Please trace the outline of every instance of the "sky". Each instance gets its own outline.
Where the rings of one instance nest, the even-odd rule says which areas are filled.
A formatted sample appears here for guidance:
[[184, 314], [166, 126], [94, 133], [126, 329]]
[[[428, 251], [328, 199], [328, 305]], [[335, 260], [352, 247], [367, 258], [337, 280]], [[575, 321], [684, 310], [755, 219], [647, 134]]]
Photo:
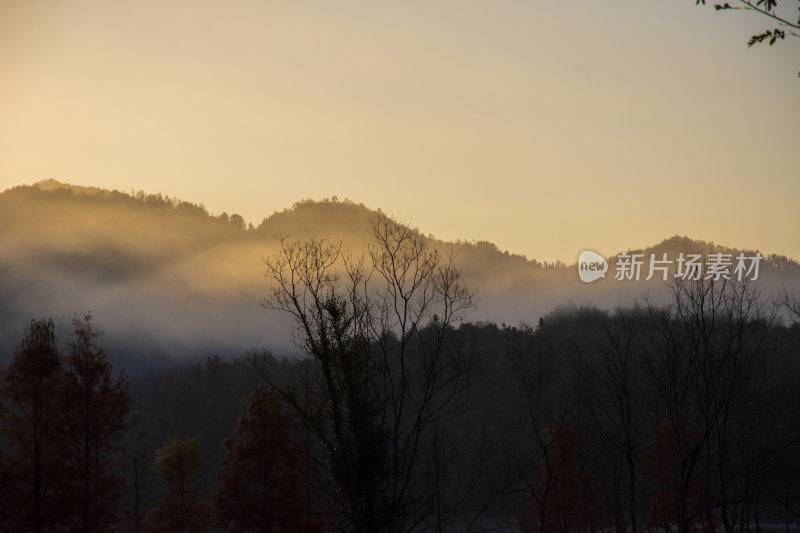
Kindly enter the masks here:
[[585, 247], [610, 254], [650, 245], [676, 234], [800, 259], [800, 38], [747, 49], [748, 36], [776, 25], [752, 12], [715, 12], [690, 0], [639, 0], [552, 2], [514, 0], [391, 2], [149, 1], [4, 1], [0, 2], [0, 190], [49, 178], [81, 185], [164, 194], [204, 205], [211, 213], [238, 213], [254, 224], [302, 199], [345, 198], [376, 208], [441, 239], [488, 240], [507, 250], [541, 260], [574, 262]]

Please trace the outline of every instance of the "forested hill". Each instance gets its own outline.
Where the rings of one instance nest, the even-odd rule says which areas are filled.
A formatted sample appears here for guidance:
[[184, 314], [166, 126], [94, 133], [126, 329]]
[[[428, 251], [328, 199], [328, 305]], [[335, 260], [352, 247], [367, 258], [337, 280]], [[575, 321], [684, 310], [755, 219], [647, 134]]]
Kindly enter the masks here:
[[[0, 193], [0, 360], [6, 360], [16, 347], [25, 324], [33, 317], [52, 317], [64, 331], [74, 313], [92, 311], [112, 353], [141, 362], [164, 356], [187, 357], [218, 354], [235, 355], [257, 346], [285, 354], [293, 350], [286, 318], [259, 306], [268, 289], [262, 258], [276, 251], [280, 235], [290, 239], [322, 237], [343, 241], [344, 249], [363, 251], [369, 238], [370, 219], [377, 212], [351, 201], [303, 201], [286, 210], [272, 214], [255, 227], [234, 214], [210, 215], [203, 207], [158, 195], [114, 191], [68, 185], [49, 179], [32, 186], [15, 187]], [[606, 279], [589, 285], [579, 282], [575, 265], [550, 264], [502, 251], [489, 242], [443, 242], [429, 236], [439, 250], [454, 252], [469, 286], [477, 291], [477, 306], [468, 319], [512, 324], [533, 323], [556, 306], [592, 304], [608, 309], [633, 303], [646, 290], [663, 291], [662, 282], [614, 282], [612, 269]], [[761, 266], [760, 279], [766, 292], [800, 289], [800, 265], [784, 257], [770, 256]], [[736, 251], [684, 237], [672, 237], [642, 252], [649, 253]]]

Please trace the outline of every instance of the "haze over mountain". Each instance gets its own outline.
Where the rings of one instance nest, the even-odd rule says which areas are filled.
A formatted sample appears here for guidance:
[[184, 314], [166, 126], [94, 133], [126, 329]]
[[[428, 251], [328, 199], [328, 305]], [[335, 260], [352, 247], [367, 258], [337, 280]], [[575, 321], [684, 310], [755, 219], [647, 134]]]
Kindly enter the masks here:
[[[304, 201], [264, 219], [257, 227], [246, 225], [239, 215], [211, 216], [203, 207], [156, 195], [79, 187], [48, 180], [32, 186], [14, 187], [0, 195], [0, 362], [10, 356], [18, 344], [25, 324], [33, 317], [53, 317], [60, 332], [70, 331], [66, 325], [74, 313], [93, 312], [97, 326], [107, 333], [103, 343], [119, 357], [141, 360], [164, 356], [185, 357], [219, 354], [235, 356], [258, 346], [282, 354], [297, 353], [290, 340], [291, 322], [276, 312], [264, 310], [259, 304], [269, 291], [262, 258], [276, 251], [280, 237], [302, 239], [314, 236], [343, 241], [344, 248], [362, 252], [369, 238], [370, 218], [377, 212], [347, 200]], [[666, 291], [663, 281], [617, 281], [613, 279], [613, 253], [607, 278], [588, 285], [578, 280], [576, 265], [548, 264], [502, 251], [490, 242], [444, 242], [428, 236], [437, 248], [455, 254], [469, 286], [477, 291], [477, 306], [468, 320], [531, 324], [560, 305], [595, 305], [604, 309], [632, 303], [646, 291], [657, 298]], [[766, 295], [800, 290], [800, 265], [786, 257], [770, 256], [761, 263], [759, 281]], [[676, 255], [682, 251], [736, 253], [740, 251], [682, 237], [671, 237], [642, 252]]]

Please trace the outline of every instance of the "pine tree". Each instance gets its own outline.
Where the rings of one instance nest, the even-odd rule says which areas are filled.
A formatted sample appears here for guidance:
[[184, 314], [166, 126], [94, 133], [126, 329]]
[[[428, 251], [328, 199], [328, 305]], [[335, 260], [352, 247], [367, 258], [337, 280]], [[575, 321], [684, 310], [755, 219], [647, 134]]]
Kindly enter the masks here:
[[163, 447], [157, 450], [154, 469], [165, 482], [164, 495], [154, 508], [149, 511], [142, 524], [143, 530], [148, 532], [181, 533], [198, 533], [207, 531], [209, 515], [206, 503], [202, 500], [196, 487], [191, 478], [192, 474], [201, 468], [203, 464], [197, 436], [191, 439], [183, 440], [176, 436], [172, 436]]
[[52, 319], [32, 320], [26, 329], [20, 346], [0, 381], [0, 432], [10, 453], [2, 466], [3, 475], [0, 492], [3, 503], [0, 507], [0, 531], [31, 531], [35, 533], [52, 530], [61, 517], [59, 487], [63, 486], [62, 447], [57, 434], [58, 386], [61, 368]]
[[130, 408], [129, 379], [123, 376], [113, 377], [108, 354], [95, 343], [100, 334], [93, 326], [91, 314], [87, 314], [81, 319], [76, 316], [73, 320], [74, 331], [64, 363], [64, 370], [59, 389], [62, 411], [61, 422], [70, 473], [71, 527], [82, 532], [106, 530], [120, 519], [119, 501], [126, 482], [120, 471], [125, 452], [122, 440], [129, 426], [128, 413]]
[[220, 481], [220, 487], [216, 497], [215, 522], [217, 526], [234, 533], [257, 532], [294, 532], [311, 530], [312, 523], [308, 518], [308, 496], [301, 470], [301, 449], [293, 438], [293, 419], [282, 408], [280, 398], [276, 392], [260, 386], [250, 395], [246, 416], [240, 419], [234, 436], [224, 440], [225, 456]]

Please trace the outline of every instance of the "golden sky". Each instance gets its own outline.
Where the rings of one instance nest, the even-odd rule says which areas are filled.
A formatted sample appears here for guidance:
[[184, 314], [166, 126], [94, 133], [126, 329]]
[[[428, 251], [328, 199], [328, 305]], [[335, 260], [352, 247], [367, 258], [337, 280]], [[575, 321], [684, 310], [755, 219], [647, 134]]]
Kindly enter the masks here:
[[693, 0], [544, 2], [536, 0], [372, 2], [34, 1], [0, 1], [0, 189], [48, 178], [84, 185], [162, 193], [205, 205], [212, 213], [237, 212], [253, 223], [302, 199], [338, 196], [381, 209], [439, 238], [491, 240], [502, 248], [542, 260], [574, 261], [585, 246], [609, 254], [654, 243], [675, 234], [800, 258], [800, 39], [747, 49], [750, 34], [775, 26], [757, 15], [695, 7]]

